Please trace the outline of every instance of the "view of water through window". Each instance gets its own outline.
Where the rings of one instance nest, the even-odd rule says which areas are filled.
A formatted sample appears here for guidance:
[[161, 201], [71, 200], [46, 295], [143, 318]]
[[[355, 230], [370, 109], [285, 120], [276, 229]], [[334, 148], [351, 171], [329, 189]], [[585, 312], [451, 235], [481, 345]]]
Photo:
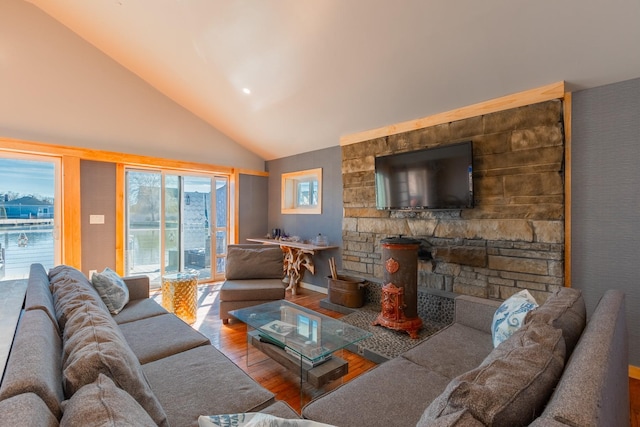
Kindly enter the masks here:
[[54, 212], [55, 182], [55, 163], [51, 162], [8, 158], [0, 158], [0, 281], [28, 278], [31, 263], [42, 263], [47, 270], [55, 265]]

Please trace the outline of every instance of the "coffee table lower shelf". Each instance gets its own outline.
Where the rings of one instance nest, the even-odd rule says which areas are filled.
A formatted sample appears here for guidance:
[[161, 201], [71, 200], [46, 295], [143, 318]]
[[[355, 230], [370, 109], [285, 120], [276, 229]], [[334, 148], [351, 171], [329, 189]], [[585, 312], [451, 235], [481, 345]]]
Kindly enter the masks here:
[[321, 364], [314, 367], [309, 367], [302, 365], [300, 359], [288, 353], [283, 349], [276, 345], [261, 341], [258, 330], [250, 330], [247, 335], [248, 343], [262, 352], [292, 372], [300, 375], [301, 382], [307, 382], [312, 386], [319, 389], [333, 381], [341, 378], [348, 373], [348, 362], [341, 358], [335, 356]]

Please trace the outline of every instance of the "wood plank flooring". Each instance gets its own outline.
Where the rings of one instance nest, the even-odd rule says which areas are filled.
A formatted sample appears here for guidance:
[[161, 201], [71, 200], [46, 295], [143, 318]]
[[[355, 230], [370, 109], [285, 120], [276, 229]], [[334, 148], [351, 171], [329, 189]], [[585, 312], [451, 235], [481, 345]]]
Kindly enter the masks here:
[[640, 380], [631, 378], [629, 380], [630, 413], [630, 427], [640, 427]]
[[[219, 287], [219, 283], [199, 287], [199, 299], [198, 318], [194, 327], [211, 339], [213, 345], [221, 351], [237, 365], [263, 386], [276, 394], [276, 399], [285, 401], [295, 410], [299, 413], [301, 409], [300, 389], [299, 378], [281, 365], [256, 351], [249, 354], [251, 366], [247, 366], [247, 344], [246, 335], [247, 329], [244, 323], [232, 320], [225, 326], [219, 318], [216, 299]], [[331, 317], [337, 318], [344, 315], [321, 307], [319, 303], [327, 295], [305, 289], [300, 289], [297, 296], [292, 296], [288, 291], [286, 299]], [[338, 355], [349, 362], [349, 371], [342, 381], [347, 382], [374, 367], [375, 363], [347, 350]], [[258, 363], [253, 363], [254, 359], [267, 359]]]

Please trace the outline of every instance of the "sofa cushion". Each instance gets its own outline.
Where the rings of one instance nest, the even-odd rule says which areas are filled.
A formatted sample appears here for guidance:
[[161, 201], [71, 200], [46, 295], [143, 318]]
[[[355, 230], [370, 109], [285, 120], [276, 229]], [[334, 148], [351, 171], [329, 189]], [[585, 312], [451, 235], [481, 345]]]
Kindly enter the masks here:
[[172, 314], [167, 314], [162, 315], [127, 323], [120, 325], [120, 329], [128, 344], [142, 365], [143, 364], [200, 346], [210, 344], [209, 339]]
[[[327, 394], [312, 401], [301, 409], [303, 417], [325, 423], [346, 427], [377, 426], [384, 427], [400, 425], [406, 426], [415, 425], [431, 401], [445, 389], [450, 379], [401, 357], [397, 357], [381, 364], [366, 373], [344, 384]], [[403, 386], [386, 390], [385, 385], [390, 381]]]
[[85, 301], [83, 306], [74, 311], [67, 321], [63, 336], [62, 365], [66, 365], [71, 353], [95, 342], [104, 343], [102, 342], [118, 341], [124, 345], [126, 341], [122, 333], [113, 320], [110, 315], [97, 308], [90, 303]]
[[200, 415], [211, 414], [234, 413], [259, 411], [274, 402], [274, 395], [257, 383], [222, 353], [212, 346], [202, 346], [143, 365], [144, 372], [154, 393], [165, 409], [171, 426], [175, 427], [193, 425], [197, 425], [197, 420]]
[[525, 323], [533, 321], [540, 321], [548, 323], [561, 330], [565, 341], [566, 349], [566, 360], [571, 355], [586, 325], [586, 311], [585, 302], [581, 291], [577, 289], [564, 287], [559, 289], [551, 295], [543, 305], [529, 312], [525, 319]]
[[222, 301], [247, 301], [251, 300], [258, 301], [273, 301], [285, 298], [286, 292], [285, 284], [279, 279], [254, 279], [252, 280], [226, 280], [220, 288], [219, 299]]
[[488, 334], [492, 335], [492, 323], [495, 312], [501, 304], [501, 301], [493, 300], [465, 295], [459, 295], [454, 299], [455, 317], [454, 322], [466, 326], [477, 329]]
[[[107, 375], [121, 388], [135, 398], [154, 420], [159, 425], [167, 425], [166, 415], [162, 407], [149, 387], [139, 362], [118, 331], [109, 322], [104, 316], [110, 316], [98, 310], [90, 303], [86, 303], [83, 307], [78, 308], [68, 320], [70, 331], [65, 331], [69, 338], [64, 343], [63, 384], [66, 395], [70, 397], [83, 386], [94, 382], [100, 373]], [[77, 325], [82, 325], [76, 330], [70, 330]]]
[[526, 313], [539, 306], [533, 297], [526, 289], [516, 293], [503, 302], [496, 311], [493, 317], [492, 328], [492, 336], [494, 348], [496, 347], [510, 336], [524, 324]]
[[46, 404], [36, 395], [32, 393], [23, 393], [0, 401], [0, 426], [23, 426], [56, 427], [59, 425], [58, 420], [50, 411]]
[[284, 268], [283, 253], [279, 246], [271, 246], [267, 245], [257, 248], [244, 248], [237, 246], [230, 245], [227, 249], [227, 253], [225, 267], [225, 278], [229, 280], [252, 279], [282, 279], [284, 276]]
[[59, 265], [49, 270], [49, 280], [52, 286], [56, 283], [61, 280], [72, 279], [76, 282], [83, 286], [90, 288], [91, 284], [85, 275], [79, 270], [73, 267], [62, 264], [64, 265]]
[[127, 425], [145, 427], [156, 427], [155, 423], [146, 412], [129, 394], [117, 387], [112, 380], [103, 374], [99, 374], [95, 382], [84, 386], [73, 395], [70, 400], [66, 401], [63, 416], [60, 422], [60, 426], [77, 426], [81, 425], [106, 427]]
[[493, 349], [490, 333], [483, 332], [477, 329], [457, 323], [453, 324], [437, 332], [428, 339], [403, 353], [402, 357], [451, 379], [478, 366]]
[[58, 418], [62, 415], [61, 403], [64, 398], [62, 386], [61, 363], [61, 351], [62, 345], [57, 329], [46, 313], [40, 310], [33, 310], [24, 313], [20, 320], [0, 390], [0, 399], [4, 399], [24, 393], [32, 392], [39, 396], [48, 407], [51, 413]]
[[47, 314], [55, 325], [58, 329], [57, 317], [56, 319], [53, 297], [50, 288], [48, 276], [44, 268], [41, 264], [35, 263], [31, 265], [24, 305], [25, 311], [34, 310], [42, 310]]
[[89, 302], [106, 313], [109, 311], [97, 291], [83, 274], [77, 270], [67, 266], [58, 266], [50, 271], [49, 275], [51, 282], [51, 291], [53, 295], [54, 304], [57, 320], [61, 330], [64, 330], [67, 319], [73, 312], [77, 308], [83, 306], [85, 302]]
[[94, 273], [91, 279], [92, 284], [96, 289], [111, 314], [114, 315], [119, 313], [129, 301], [129, 293], [127, 285], [117, 273], [107, 267], [100, 273]]
[[114, 321], [119, 325], [164, 314], [169, 312], [154, 300], [150, 298], [130, 300], [123, 310], [116, 315], [113, 316]]
[[494, 349], [480, 366], [452, 380], [444, 392], [429, 405], [423, 416], [427, 419], [433, 419], [467, 409], [474, 418], [488, 425], [497, 426], [505, 426], [528, 425], [540, 413], [561, 376], [564, 365], [565, 347], [561, 331], [543, 323], [529, 323], [513, 334], [510, 338]]

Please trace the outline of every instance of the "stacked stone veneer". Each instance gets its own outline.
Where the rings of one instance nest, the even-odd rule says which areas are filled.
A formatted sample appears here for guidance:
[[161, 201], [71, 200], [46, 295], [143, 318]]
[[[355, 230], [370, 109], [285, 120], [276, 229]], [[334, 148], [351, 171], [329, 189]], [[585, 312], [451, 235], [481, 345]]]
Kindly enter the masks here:
[[[343, 198], [344, 209], [342, 266], [345, 271], [380, 281], [383, 276], [380, 239], [399, 234], [420, 239], [433, 259], [418, 262], [418, 286], [489, 298], [503, 299], [524, 288], [528, 289], [540, 302], [564, 283], [564, 135], [561, 100], [554, 100], [344, 146], [342, 150]], [[374, 160], [376, 156], [438, 146], [468, 140], [473, 141], [473, 171], [475, 207], [471, 209], [439, 211], [384, 211], [375, 209]]]

